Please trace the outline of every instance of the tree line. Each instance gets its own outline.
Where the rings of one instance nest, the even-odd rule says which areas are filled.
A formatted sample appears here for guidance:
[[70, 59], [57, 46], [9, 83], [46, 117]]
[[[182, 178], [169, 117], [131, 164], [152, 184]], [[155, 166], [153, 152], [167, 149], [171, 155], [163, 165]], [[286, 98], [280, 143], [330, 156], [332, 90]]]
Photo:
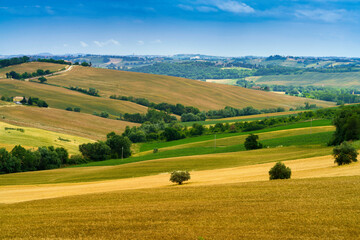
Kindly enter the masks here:
[[[35, 97], [31, 97], [31, 96], [27, 98], [28, 97], [23, 96], [23, 99], [19, 102], [24, 105], [35, 106], [48, 108], [48, 104], [43, 100], [39, 98]], [[13, 102], [14, 97], [11, 97], [1, 96], [0, 100], [2, 101]]]
[[6, 73], [6, 78], [11, 78], [21, 80], [21, 79], [25, 79], [35, 77], [51, 74], [52, 72], [49, 70], [38, 69], [38, 70], [32, 73], [25, 72], [22, 74], [18, 73], [14, 71], [12, 71], [8, 73]]
[[75, 86], [77, 87], [72, 87], [71, 85], [68, 89], [75, 91], [76, 91], [89, 95], [93, 96], [100, 97], [99, 92], [100, 91], [94, 88], [85, 89]]
[[18, 57], [7, 59], [0, 60], [0, 68], [7, 67], [7, 66], [16, 65], [24, 63], [29, 62], [30, 58], [26, 56], [22, 56], [24, 57]]

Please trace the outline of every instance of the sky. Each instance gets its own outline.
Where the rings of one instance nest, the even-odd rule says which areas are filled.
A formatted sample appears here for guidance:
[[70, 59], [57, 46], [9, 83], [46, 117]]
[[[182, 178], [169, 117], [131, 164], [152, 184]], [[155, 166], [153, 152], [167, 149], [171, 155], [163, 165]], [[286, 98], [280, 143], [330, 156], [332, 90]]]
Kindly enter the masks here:
[[360, 0], [209, 0], [85, 0], [18, 0], [14, 1], [0, 0], [0, 55], [51, 53], [56, 54], [77, 54], [75, 53], [114, 55], [162, 55], [185, 54], [201, 54], [221, 56], [267, 56], [277, 54], [289, 56], [331, 56], [360, 57]]

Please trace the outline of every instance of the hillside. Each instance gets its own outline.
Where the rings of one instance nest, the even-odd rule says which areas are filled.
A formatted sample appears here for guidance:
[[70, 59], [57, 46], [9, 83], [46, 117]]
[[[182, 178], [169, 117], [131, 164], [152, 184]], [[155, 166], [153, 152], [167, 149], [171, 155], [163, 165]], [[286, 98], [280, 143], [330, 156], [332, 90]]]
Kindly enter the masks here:
[[0, 78], [5, 78], [6, 76], [5, 74], [9, 72], [14, 71], [21, 74], [25, 72], [31, 73], [34, 72], [39, 69], [45, 70], [49, 70], [52, 72], [58, 71], [66, 67], [67, 65], [58, 64], [43, 62], [28, 62], [30, 63], [25, 63], [17, 65], [13, 65], [8, 67], [0, 68]]
[[[138, 126], [139, 124], [123, 121], [108, 119], [87, 114], [51, 108], [27, 107], [21, 106], [1, 107], [0, 105], [0, 116], [2, 121], [19, 126], [31, 127], [38, 128], [50, 131], [70, 134], [72, 135], [84, 137], [95, 140], [104, 139], [107, 133], [114, 131], [120, 134], [123, 132], [126, 126]], [[36, 118], [32, 117], [36, 115]]]
[[246, 80], [254, 81], [258, 84], [277, 85], [283, 85], [306, 86], [311, 85], [320, 86], [324, 86], [344, 88], [344, 87], [353, 88], [360, 88], [360, 72], [329, 73], [306, 72], [306, 73], [295, 75], [275, 75], [265, 76], [247, 77]]
[[51, 77], [47, 80], [51, 84], [55, 84], [63, 86], [76, 86], [84, 88], [92, 87], [99, 90], [101, 96], [108, 97], [112, 94], [145, 98], [156, 103], [165, 102], [174, 104], [179, 103], [184, 105], [197, 107], [202, 110], [220, 109], [229, 106], [239, 108], [250, 106], [259, 109], [277, 107], [292, 108], [303, 105], [306, 101], [317, 104], [319, 106], [333, 106], [333, 103], [287, 96], [280, 96], [276, 94], [268, 92], [245, 89], [240, 87], [223, 85], [167, 76], [128, 72], [104, 69], [78, 67], [74, 67], [72, 70], [60, 75]]
[[0, 95], [9, 97], [14, 96], [38, 97], [44, 100], [53, 108], [65, 109], [67, 107], [80, 107], [82, 112], [93, 114], [94, 111], [99, 112], [105, 111], [117, 117], [119, 113], [135, 113], [139, 112], [143, 113], [147, 111], [147, 108], [131, 102], [120, 101], [90, 96], [79, 92], [70, 90], [60, 87], [43, 84], [7, 79], [0, 79]]

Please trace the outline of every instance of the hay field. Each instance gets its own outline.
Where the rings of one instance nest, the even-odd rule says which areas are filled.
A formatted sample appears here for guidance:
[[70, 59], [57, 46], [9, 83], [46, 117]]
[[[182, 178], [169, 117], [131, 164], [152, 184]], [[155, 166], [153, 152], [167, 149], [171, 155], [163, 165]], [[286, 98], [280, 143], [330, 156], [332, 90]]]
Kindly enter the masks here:
[[331, 73], [319, 73], [313, 72], [315, 73], [305, 73], [297, 75], [280, 75], [272, 76], [250, 77], [246, 80], [252, 80], [260, 84], [269, 84], [267, 85], [275, 84], [284, 85], [305, 86], [309, 85], [320, 86], [325, 86], [342, 88], [347, 87], [356, 87], [356, 88], [360, 87], [360, 72]]
[[358, 185], [360, 177], [341, 177], [244, 183], [212, 185], [191, 187], [175, 186], [160, 188], [111, 192], [33, 201], [13, 204], [6, 204], [0, 205], [1, 220], [0, 225], [0, 238], [33, 239], [184, 239], [358, 239], [360, 235], [358, 224], [360, 207], [358, 198], [360, 191]]
[[147, 111], [146, 107], [130, 102], [122, 101], [90, 96], [76, 91], [72, 91], [64, 88], [43, 84], [6, 79], [2, 79], [0, 82], [0, 96], [27, 96], [38, 97], [44, 100], [53, 108], [65, 109], [67, 107], [80, 107], [82, 112], [93, 114], [94, 111], [99, 112], [105, 111], [117, 117], [119, 113], [143, 113]]
[[252, 106], [258, 109], [276, 107], [283, 107], [287, 109], [294, 107], [303, 105], [306, 101], [322, 106], [334, 106], [334, 104], [327, 102], [287, 96], [280, 96], [276, 94], [268, 92], [252, 90], [234, 86], [223, 85], [167, 76], [147, 74], [95, 68], [89, 68], [77, 66], [70, 71], [47, 79], [49, 83], [64, 86], [78, 86], [84, 88], [93, 87], [99, 90], [101, 95], [108, 96], [113, 94], [146, 98], [151, 101], [158, 103], [165, 102], [174, 104], [181, 103], [185, 105], [198, 107], [202, 110], [219, 109], [229, 106], [240, 108], [248, 106]]
[[14, 71], [21, 74], [25, 72], [32, 73], [32, 72], [36, 72], [37, 69], [49, 70], [53, 72], [58, 71], [66, 67], [67, 65], [58, 64], [42, 62], [28, 62], [30, 63], [25, 63], [17, 65], [10, 66], [2, 68], [0, 68], [0, 78], [6, 78], [6, 73], [13, 71]]
[[[5, 147], [9, 152], [15, 145], [21, 145], [28, 148], [34, 148], [44, 146], [64, 147], [68, 150], [70, 154], [79, 154], [78, 147], [79, 145], [85, 143], [92, 142], [92, 140], [86, 138], [74, 136], [66, 134], [52, 132], [40, 129], [25, 127], [21, 127], [1, 122], [0, 121], [0, 147]], [[19, 128], [24, 130], [24, 132], [13, 130]], [[5, 128], [15, 128], [6, 130]], [[68, 141], [60, 140], [62, 139], [70, 140]]]
[[45, 108], [31, 107], [15, 105], [14, 107], [3, 107], [0, 111], [0, 117], [6, 117], [0, 120], [17, 126], [33, 127], [45, 130], [79, 136], [95, 140], [104, 140], [107, 133], [114, 131], [119, 134], [123, 132], [126, 126], [139, 126], [139, 124], [123, 121], [109, 119], [103, 118], [88, 114], [74, 112], [51, 108]]

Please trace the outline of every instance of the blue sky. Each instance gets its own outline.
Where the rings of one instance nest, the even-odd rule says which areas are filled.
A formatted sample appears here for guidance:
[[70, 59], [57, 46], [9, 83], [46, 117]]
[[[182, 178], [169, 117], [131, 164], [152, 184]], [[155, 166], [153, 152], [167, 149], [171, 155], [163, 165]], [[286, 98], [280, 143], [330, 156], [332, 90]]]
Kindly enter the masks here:
[[188, 53], [229, 56], [244, 56], [248, 55], [265, 56], [274, 54], [304, 56], [343, 56], [360, 57], [360, 0], [310, 0], [306, 1], [294, 0], [133, 0], [129, 1], [97, 0], [61, 0], [20, 0], [14, 1], [0, 0], [0, 55], [21, 54], [33, 54], [47, 52], [55, 54], [82, 53], [124, 55], [132, 54], [143, 55], [151, 54], [164, 55]]

